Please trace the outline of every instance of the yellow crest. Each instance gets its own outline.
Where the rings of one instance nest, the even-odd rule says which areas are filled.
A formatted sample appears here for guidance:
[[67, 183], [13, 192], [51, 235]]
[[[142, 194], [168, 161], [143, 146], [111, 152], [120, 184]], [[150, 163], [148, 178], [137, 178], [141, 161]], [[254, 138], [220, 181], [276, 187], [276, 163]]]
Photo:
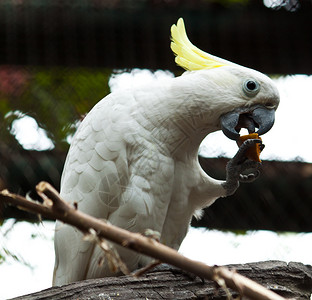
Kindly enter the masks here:
[[177, 25], [172, 25], [171, 30], [171, 48], [175, 55], [175, 62], [180, 66], [187, 70], [194, 71], [192, 70], [210, 69], [232, 64], [232, 63], [209, 54], [201, 50], [192, 44], [189, 40], [186, 33], [183, 19], [181, 18], [177, 21]]

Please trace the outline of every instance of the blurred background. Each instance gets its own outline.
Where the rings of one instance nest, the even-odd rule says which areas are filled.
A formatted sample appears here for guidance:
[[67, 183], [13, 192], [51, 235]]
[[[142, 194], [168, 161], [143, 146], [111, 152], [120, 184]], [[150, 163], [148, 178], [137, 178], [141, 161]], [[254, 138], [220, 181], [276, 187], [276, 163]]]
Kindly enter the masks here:
[[[204, 50], [217, 56], [260, 71], [269, 75], [278, 82], [286, 82], [288, 101], [283, 111], [284, 123], [280, 123], [265, 143], [268, 148], [275, 149], [273, 155], [264, 156], [262, 175], [255, 183], [242, 186], [233, 196], [220, 200], [205, 210], [204, 217], [198, 221], [193, 219], [192, 226], [243, 233], [252, 230], [263, 230], [304, 233], [312, 231], [312, 162], [300, 151], [311, 152], [309, 106], [303, 107], [300, 100], [304, 88], [306, 103], [311, 102], [311, 94], [312, 46], [312, 1], [236, 0], [81, 0], [0, 0], [0, 188], [36, 198], [34, 188], [39, 181], [46, 180], [58, 189], [63, 165], [73, 134], [87, 112], [113, 89], [117, 80], [121, 87], [131, 77], [123, 77], [123, 73], [144, 80], [151, 77], [156, 80], [158, 76], [179, 76], [183, 71], [174, 64], [174, 57], [170, 49], [170, 27], [180, 16], [184, 18], [188, 35], [193, 44]], [[4, 241], [0, 249], [0, 264], [15, 256], [15, 260], [23, 262], [8, 246], [8, 232], [21, 221], [38, 222], [38, 217], [0, 203], [0, 216], [2, 231], [0, 238]], [[201, 147], [200, 162], [209, 175], [222, 180], [225, 175], [225, 165], [231, 155], [223, 148], [223, 141], [212, 154], [208, 142]], [[283, 156], [289, 149], [293, 151], [291, 155]], [[302, 84], [290, 85], [293, 79]], [[301, 73], [301, 77], [290, 76]], [[307, 117], [302, 119], [301, 112]]]

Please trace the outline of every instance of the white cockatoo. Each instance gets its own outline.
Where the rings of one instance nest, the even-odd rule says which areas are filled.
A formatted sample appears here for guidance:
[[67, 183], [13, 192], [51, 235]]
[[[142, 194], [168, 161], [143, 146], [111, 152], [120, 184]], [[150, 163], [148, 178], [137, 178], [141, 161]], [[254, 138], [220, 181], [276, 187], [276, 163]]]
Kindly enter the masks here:
[[[221, 129], [228, 138], [238, 140], [240, 128], [247, 128], [249, 132], [266, 133], [274, 124], [274, 115], [279, 103], [278, 91], [272, 80], [260, 72], [238, 65], [203, 52], [190, 42], [186, 34], [183, 19], [179, 19], [176, 25], [171, 27], [172, 38], [171, 47], [176, 56], [176, 63], [187, 70], [182, 76], [159, 81], [135, 88], [113, 92], [96, 104], [81, 123], [72, 141], [61, 178], [61, 196], [70, 203], [77, 203], [79, 210], [98, 218], [107, 220], [112, 224], [134, 232], [144, 233], [148, 228], [159, 233], [161, 242], [177, 250], [186, 235], [192, 217], [196, 211], [211, 205], [218, 198], [233, 194], [241, 181], [253, 181], [257, 176], [257, 171], [246, 175], [241, 174], [251, 167], [257, 169], [257, 163], [246, 159], [245, 152], [250, 146], [261, 141], [248, 139], [238, 150], [237, 154], [228, 162], [225, 181], [213, 179], [203, 171], [198, 162], [198, 149], [203, 139], [210, 133]], [[103, 252], [96, 244], [83, 240], [83, 235], [76, 229], [68, 225], [58, 222], [56, 226], [55, 239], [55, 249], [56, 255], [53, 284], [60, 285], [81, 280], [114, 275], [106, 263], [98, 264]], [[131, 271], [150, 263], [150, 258], [121, 247], [116, 247], [121, 258]]]

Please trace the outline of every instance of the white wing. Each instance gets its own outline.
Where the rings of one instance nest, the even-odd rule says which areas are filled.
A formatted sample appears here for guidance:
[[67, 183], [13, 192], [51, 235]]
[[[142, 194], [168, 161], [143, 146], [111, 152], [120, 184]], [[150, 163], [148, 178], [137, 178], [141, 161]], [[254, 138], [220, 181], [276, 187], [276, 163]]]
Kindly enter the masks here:
[[[66, 201], [78, 203], [78, 209], [95, 217], [105, 219], [117, 226], [136, 232], [142, 232], [148, 228], [161, 232], [170, 199], [173, 177], [173, 165], [172, 158], [162, 155], [156, 145], [150, 132], [144, 128], [146, 123], [137, 106], [136, 101], [129, 93], [125, 92], [121, 94], [111, 94], [95, 106], [83, 121], [74, 138], [65, 163], [61, 184], [61, 195]], [[90, 242], [82, 241], [82, 234], [72, 227], [58, 222], [56, 226], [55, 243], [56, 258], [53, 284], [58, 285], [85, 279], [112, 275], [107, 265], [99, 267], [98, 262], [103, 253], [99, 248]], [[126, 261], [129, 268], [133, 270], [146, 263], [147, 258], [125, 249], [118, 248], [119, 255]]]
[[[108, 219], [109, 215], [121, 206], [121, 195], [128, 183], [128, 170], [125, 143], [118, 126], [114, 126], [118, 118], [122, 118], [126, 108], [121, 106], [117, 107], [110, 103], [113, 99], [109, 96], [101, 101], [94, 107], [83, 121], [78, 130], [74, 138], [67, 157], [61, 181], [61, 196], [67, 201], [71, 203], [76, 202], [79, 210], [99, 218]], [[54, 274], [54, 284], [70, 282], [84, 279], [89, 268], [90, 258], [94, 250], [93, 243], [82, 241], [82, 234], [70, 226], [57, 222], [55, 238], [55, 246], [56, 258]]]

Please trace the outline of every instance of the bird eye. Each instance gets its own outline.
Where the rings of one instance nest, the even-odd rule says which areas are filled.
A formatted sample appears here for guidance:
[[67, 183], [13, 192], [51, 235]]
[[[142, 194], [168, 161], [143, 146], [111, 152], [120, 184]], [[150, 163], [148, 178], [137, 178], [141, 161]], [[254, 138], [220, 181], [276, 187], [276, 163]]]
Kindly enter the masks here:
[[258, 82], [252, 79], [249, 79], [245, 81], [243, 85], [243, 90], [246, 95], [246, 96], [251, 97], [255, 96], [259, 91], [260, 90], [260, 86]]

